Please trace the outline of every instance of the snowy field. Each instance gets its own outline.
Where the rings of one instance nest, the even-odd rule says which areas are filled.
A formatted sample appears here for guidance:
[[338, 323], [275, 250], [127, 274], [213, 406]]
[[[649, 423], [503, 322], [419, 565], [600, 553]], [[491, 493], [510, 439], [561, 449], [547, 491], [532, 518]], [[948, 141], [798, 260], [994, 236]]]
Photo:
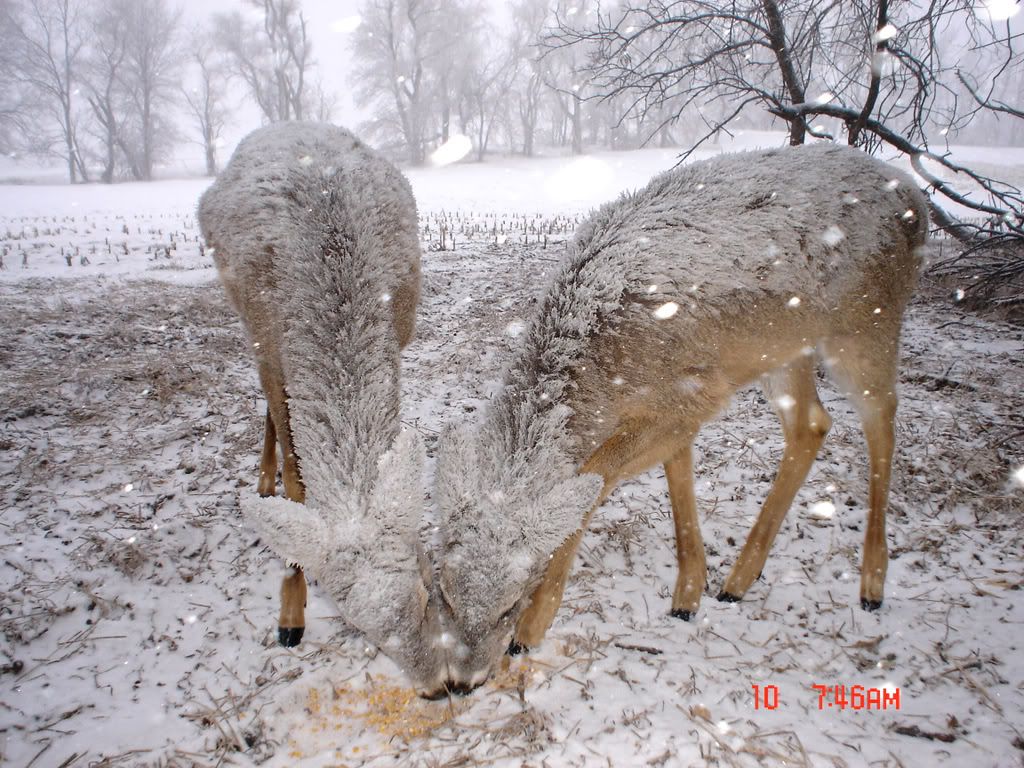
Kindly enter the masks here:
[[[0, 416], [0, 764], [15, 766], [583, 766], [1018, 766], [1024, 764], [1024, 477], [1024, 329], [963, 314], [934, 285], [925, 285], [906, 320], [889, 537], [891, 559], [885, 607], [869, 615], [858, 606], [859, 564], [867, 490], [866, 461], [854, 412], [827, 382], [820, 391], [835, 425], [775, 544], [764, 573], [740, 604], [714, 601], [765, 496], [781, 452], [781, 430], [758, 389], [738, 393], [730, 410], [702, 432], [697, 445], [697, 487], [711, 585], [696, 619], [688, 623], [667, 616], [676, 570], [667, 488], [660, 468], [621, 485], [599, 512], [584, 541], [562, 608], [542, 648], [519, 658], [472, 696], [433, 703], [416, 698], [395, 666], [347, 630], [315, 585], [311, 590], [305, 639], [296, 650], [276, 646], [277, 591], [283, 567], [240, 522], [236, 493], [255, 484], [264, 408], [246, 344], [197, 237], [194, 204], [208, 181], [109, 186], [0, 185]], [[561, 245], [588, 208], [674, 164], [672, 151], [648, 150], [579, 159], [508, 160], [410, 172], [423, 218], [424, 285], [416, 338], [403, 354], [404, 422], [423, 434], [431, 454], [445, 422], [476, 419], [496, 389], [518, 331], [560, 259]], [[988, 151], [977, 158], [1024, 179], [1024, 151]], [[815, 685], [846, 686], [847, 707], [820, 707]]]

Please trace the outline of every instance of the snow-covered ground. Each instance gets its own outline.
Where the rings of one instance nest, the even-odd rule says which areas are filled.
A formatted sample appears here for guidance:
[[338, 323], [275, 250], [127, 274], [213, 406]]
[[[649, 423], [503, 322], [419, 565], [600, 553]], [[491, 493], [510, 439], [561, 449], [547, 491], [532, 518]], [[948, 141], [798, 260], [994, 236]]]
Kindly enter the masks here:
[[[305, 642], [293, 651], [276, 646], [277, 594], [282, 567], [240, 522], [235, 495], [254, 484], [263, 412], [256, 376], [240, 332], [197, 237], [193, 208], [205, 181], [167, 181], [144, 186], [0, 186], [0, 403], [0, 763], [14, 766], [695, 765], [1020, 765], [1024, 756], [1024, 557], [1024, 437], [1024, 330], [961, 313], [927, 286], [907, 315], [889, 539], [892, 559], [883, 611], [868, 615], [856, 605], [867, 480], [862, 438], [851, 409], [825, 381], [820, 392], [836, 423], [779, 536], [762, 578], [738, 605], [713, 600], [740, 548], [781, 456], [781, 431], [759, 391], [747, 390], [698, 440], [697, 484], [711, 587], [694, 622], [667, 616], [676, 560], [665, 482], [660, 469], [621, 485], [599, 512], [584, 542], [562, 609], [544, 645], [469, 697], [431, 703], [416, 699], [393, 664], [346, 630], [318, 589], [311, 589]], [[672, 151], [648, 150], [578, 159], [512, 160], [409, 172], [424, 217], [424, 287], [417, 337], [403, 355], [404, 421], [424, 434], [431, 454], [443, 423], [476, 418], [494, 391], [532, 302], [557, 266], [561, 245], [587, 209], [676, 162]], [[820, 706], [816, 684], [881, 690], [887, 709]], [[1024, 150], [992, 152], [992, 163], [1024, 177]], [[740, 138], [750, 144], [775, 140], [762, 134]]]

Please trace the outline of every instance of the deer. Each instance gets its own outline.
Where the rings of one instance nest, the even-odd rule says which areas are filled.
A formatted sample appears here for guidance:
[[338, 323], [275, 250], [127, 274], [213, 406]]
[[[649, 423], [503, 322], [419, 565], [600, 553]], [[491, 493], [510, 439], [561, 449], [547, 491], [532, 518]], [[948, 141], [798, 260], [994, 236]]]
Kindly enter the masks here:
[[[399, 352], [413, 337], [420, 282], [420, 251], [415, 200], [408, 181], [395, 167], [346, 130], [326, 124], [292, 122], [263, 127], [242, 140], [222, 174], [200, 198], [198, 221], [222, 283], [251, 343], [267, 408], [257, 490], [240, 493], [241, 513], [263, 541], [293, 569], [284, 577], [280, 591], [279, 644], [290, 648], [299, 644], [304, 634], [307, 571], [336, 602], [343, 618], [400, 665], [419, 688], [435, 690], [439, 678], [437, 610], [429, 599], [431, 572], [419, 543], [418, 528], [424, 504], [421, 478], [425, 453], [421, 438], [412, 430], [400, 431]], [[284, 497], [275, 497], [279, 448]]]
[[820, 143], [808, 146], [734, 154], [683, 165], [655, 177], [646, 187], [602, 206], [580, 227], [506, 371], [504, 384], [476, 425], [446, 425], [438, 444], [435, 488], [441, 539], [436, 583], [442, 627], [452, 640], [447, 689], [468, 692], [486, 680], [501, 655], [531, 649], [542, 641], [558, 610], [576, 549], [593, 513], [619, 482], [662, 464], [673, 513], [678, 572], [669, 613], [686, 621], [696, 614], [708, 580], [693, 480], [693, 443], [700, 428], [722, 411], [735, 392], [759, 380], [783, 427], [784, 453], [768, 496], [717, 599], [739, 601], [764, 569], [772, 543], [832, 423], [817, 394], [815, 374], [819, 358], [858, 412], [866, 439], [870, 478], [860, 586], [861, 606], [870, 611], [882, 606], [887, 559], [885, 520], [894, 446], [897, 364], [902, 315], [915, 287], [927, 225], [926, 198], [908, 176], [854, 148]]

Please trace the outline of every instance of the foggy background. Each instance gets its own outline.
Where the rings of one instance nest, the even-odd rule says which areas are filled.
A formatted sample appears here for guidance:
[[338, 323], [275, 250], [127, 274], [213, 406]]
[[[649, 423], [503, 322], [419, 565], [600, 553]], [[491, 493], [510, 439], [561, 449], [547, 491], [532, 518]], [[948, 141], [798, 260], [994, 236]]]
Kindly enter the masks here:
[[264, 123], [293, 119], [325, 119], [350, 128], [398, 162], [421, 166], [443, 145], [443, 160], [485, 160], [490, 155], [573, 154], [654, 146], [687, 150], [745, 128], [787, 130], [792, 144], [814, 135], [874, 148], [884, 144], [905, 153], [955, 144], [1019, 145], [1024, 142], [1019, 0], [827, 3], [819, 0], [717, 4], [655, 0], [598, 4], [590, 0], [115, 0], [0, 0], [0, 149], [6, 157], [0, 178], [16, 176], [28, 161], [60, 167], [66, 180], [112, 182], [217, 172], [240, 137]]

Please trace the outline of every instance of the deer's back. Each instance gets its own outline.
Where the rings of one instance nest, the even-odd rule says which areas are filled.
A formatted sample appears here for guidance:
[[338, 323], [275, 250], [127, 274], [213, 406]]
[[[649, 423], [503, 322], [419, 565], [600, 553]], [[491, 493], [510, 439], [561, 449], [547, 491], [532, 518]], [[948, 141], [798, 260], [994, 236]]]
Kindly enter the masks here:
[[[576, 434], [599, 446], [613, 425], [630, 416], [658, 420], [675, 413], [695, 426], [715, 413], [737, 387], [815, 347], [820, 340], [855, 333], [873, 323], [898, 324], [916, 281], [927, 220], [924, 196], [908, 176], [858, 151], [831, 144], [725, 156], [675, 169], [655, 178], [646, 188], [604, 206], [580, 229], [569, 258], [550, 293], [521, 362], [527, 380], [555, 376], [568, 382]], [[545, 368], [555, 358], [560, 371]]]
[[[377, 297], [390, 296], [389, 311], [393, 315], [401, 344], [410, 337], [419, 283], [419, 254], [415, 201], [407, 181], [393, 166], [344, 129], [322, 123], [282, 123], [259, 129], [244, 139], [219, 177], [202, 197], [199, 206], [199, 222], [229, 297], [254, 336], [279, 336], [281, 297], [277, 293], [283, 272], [304, 269], [321, 258], [324, 248], [342, 245], [356, 262], [353, 266], [365, 290]], [[325, 292], [324, 301], [336, 301], [338, 297]]]

